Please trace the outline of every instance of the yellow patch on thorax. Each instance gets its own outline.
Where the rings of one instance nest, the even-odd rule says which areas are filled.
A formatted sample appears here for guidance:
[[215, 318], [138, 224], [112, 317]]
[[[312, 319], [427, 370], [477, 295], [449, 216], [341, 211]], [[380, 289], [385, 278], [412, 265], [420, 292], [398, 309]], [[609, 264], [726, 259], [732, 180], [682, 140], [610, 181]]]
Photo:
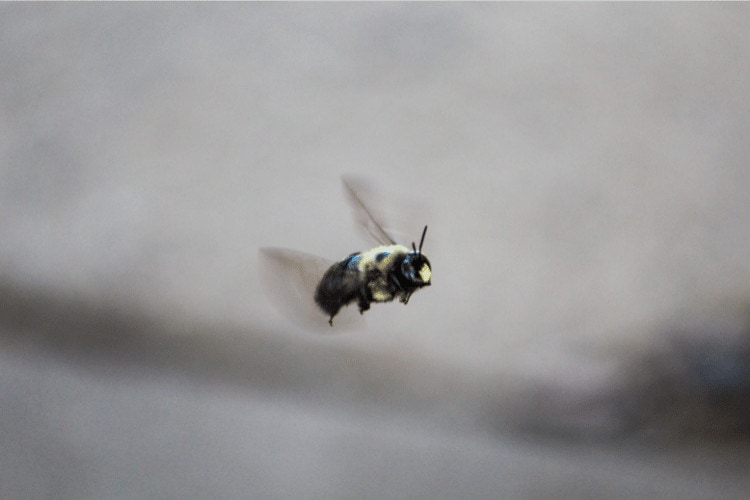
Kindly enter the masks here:
[[[389, 270], [392, 266], [393, 260], [409, 253], [409, 249], [402, 245], [385, 245], [383, 246], [379, 246], [361, 253], [361, 264], [365, 269], [375, 267], [383, 271]], [[386, 255], [378, 262], [378, 258], [382, 254]]]

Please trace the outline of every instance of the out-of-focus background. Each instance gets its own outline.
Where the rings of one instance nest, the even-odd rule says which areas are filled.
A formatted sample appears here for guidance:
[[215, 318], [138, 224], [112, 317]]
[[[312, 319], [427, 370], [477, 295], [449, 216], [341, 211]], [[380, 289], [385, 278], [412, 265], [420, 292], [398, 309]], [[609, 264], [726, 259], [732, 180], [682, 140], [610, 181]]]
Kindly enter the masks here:
[[[480, 4], [4, 4], [0, 14], [0, 498], [742, 498], [750, 487], [750, 140], [750, 8], [745, 4]], [[409, 304], [374, 305], [360, 330], [321, 336], [276, 308], [258, 279], [258, 247], [279, 245], [336, 260], [367, 245], [357, 234], [339, 180], [343, 173], [366, 177], [408, 244], [429, 223], [424, 249], [433, 264], [433, 286], [415, 294]]]

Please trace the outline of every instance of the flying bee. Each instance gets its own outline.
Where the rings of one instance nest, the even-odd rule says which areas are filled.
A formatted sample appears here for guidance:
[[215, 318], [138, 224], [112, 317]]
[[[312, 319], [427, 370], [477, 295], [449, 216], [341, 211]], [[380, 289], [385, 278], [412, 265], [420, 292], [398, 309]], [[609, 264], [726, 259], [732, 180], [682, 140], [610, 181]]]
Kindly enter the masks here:
[[389, 302], [397, 299], [406, 305], [414, 291], [431, 284], [431, 264], [422, 252], [427, 226], [423, 229], [419, 246], [413, 241], [411, 249], [397, 243], [376, 219], [363, 201], [359, 193], [361, 189], [352, 179], [343, 178], [344, 187], [355, 210], [359, 225], [380, 245], [369, 250], [352, 253], [341, 261], [332, 263], [317, 257], [290, 250], [273, 248], [264, 248], [260, 250], [264, 261], [261, 270], [270, 289], [280, 291], [285, 302], [291, 297], [297, 304], [296, 316], [300, 319], [310, 316], [310, 312], [326, 313], [330, 327], [341, 308], [356, 302], [361, 315], [370, 308], [371, 303]]
[[427, 228], [425, 225], [418, 249], [412, 242], [412, 252], [406, 247], [393, 242], [389, 245], [382, 245], [367, 251], [353, 253], [343, 260], [331, 266], [323, 276], [316, 288], [314, 298], [318, 306], [330, 316], [328, 323], [333, 327], [333, 319], [342, 307], [348, 305], [356, 300], [361, 314], [368, 310], [372, 302], [389, 302], [397, 298], [406, 305], [412, 294], [418, 289], [431, 284], [431, 269], [429, 261], [421, 252]]

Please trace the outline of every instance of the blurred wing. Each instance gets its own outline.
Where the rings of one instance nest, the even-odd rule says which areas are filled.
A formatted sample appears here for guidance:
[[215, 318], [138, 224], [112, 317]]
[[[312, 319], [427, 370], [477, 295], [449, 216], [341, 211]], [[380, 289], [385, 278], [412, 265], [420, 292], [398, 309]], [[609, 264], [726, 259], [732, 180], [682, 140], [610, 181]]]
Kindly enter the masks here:
[[364, 182], [354, 177], [348, 176], [343, 176], [342, 179], [346, 193], [349, 198], [355, 213], [355, 220], [362, 230], [379, 245], [392, 245], [397, 243], [392, 236], [385, 230], [374, 213], [368, 207], [363, 200], [371, 195]]
[[326, 271], [333, 263], [326, 259], [305, 253], [281, 248], [261, 248], [259, 261], [261, 278], [270, 297], [282, 314], [303, 327], [325, 333], [334, 333], [360, 326], [362, 322], [358, 315], [344, 314], [345, 310], [357, 310], [356, 305], [352, 308], [344, 308], [334, 319], [333, 328], [328, 323], [328, 315], [321, 310], [314, 301], [315, 288]]

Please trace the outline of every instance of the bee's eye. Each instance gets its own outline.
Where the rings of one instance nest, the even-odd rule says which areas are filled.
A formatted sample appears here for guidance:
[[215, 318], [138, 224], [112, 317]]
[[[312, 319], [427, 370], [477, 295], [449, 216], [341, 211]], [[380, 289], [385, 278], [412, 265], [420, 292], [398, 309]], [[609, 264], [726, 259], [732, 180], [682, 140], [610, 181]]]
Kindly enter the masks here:
[[407, 260], [405, 260], [402, 265], [402, 272], [404, 276], [408, 279], [412, 281], [416, 279], [416, 272], [414, 266]]

